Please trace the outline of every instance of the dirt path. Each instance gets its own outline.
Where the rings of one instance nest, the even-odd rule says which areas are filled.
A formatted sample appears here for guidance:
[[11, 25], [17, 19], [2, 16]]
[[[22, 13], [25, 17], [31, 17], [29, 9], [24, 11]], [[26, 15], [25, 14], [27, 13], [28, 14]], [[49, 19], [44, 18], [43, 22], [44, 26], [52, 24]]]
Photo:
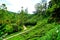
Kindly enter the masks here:
[[30, 31], [34, 29], [35, 28], [37, 27], [33, 27], [31, 28], [30, 29], [23, 32], [21, 32], [15, 35], [8, 37], [2, 40], [6, 40], [16, 36], [22, 34]]

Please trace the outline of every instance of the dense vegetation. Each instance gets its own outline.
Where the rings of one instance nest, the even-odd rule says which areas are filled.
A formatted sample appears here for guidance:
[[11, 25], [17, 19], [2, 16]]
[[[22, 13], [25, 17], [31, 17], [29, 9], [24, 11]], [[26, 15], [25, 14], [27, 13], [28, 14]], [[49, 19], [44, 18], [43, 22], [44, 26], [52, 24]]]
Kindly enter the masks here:
[[[60, 11], [60, 0], [50, 0], [49, 5], [47, 5], [47, 1], [46, 0], [42, 0], [40, 3], [38, 3], [35, 5], [36, 11], [34, 11], [34, 14], [29, 14], [27, 9], [23, 10], [23, 8], [22, 6], [21, 12], [17, 13], [12, 12], [8, 11], [6, 5], [4, 4], [0, 5], [0, 40], [5, 39], [3, 38], [9, 38], [8, 40], [60, 40], [60, 13], [59, 15]], [[16, 34], [20, 33], [23, 32], [22, 34], [17, 35]], [[16, 35], [17, 36], [15, 36], [12, 35]], [[13, 37], [12, 37], [10, 36], [14, 36]], [[11, 37], [10, 39], [9, 37]]]

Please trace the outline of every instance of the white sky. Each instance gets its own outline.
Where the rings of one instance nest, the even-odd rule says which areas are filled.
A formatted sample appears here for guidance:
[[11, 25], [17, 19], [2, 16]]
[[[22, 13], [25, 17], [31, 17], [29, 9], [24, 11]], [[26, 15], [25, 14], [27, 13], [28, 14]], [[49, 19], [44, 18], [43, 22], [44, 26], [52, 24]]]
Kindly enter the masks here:
[[0, 0], [0, 4], [5, 3], [9, 11], [16, 12], [17, 12], [22, 9], [21, 8], [23, 5], [24, 9], [28, 8], [28, 12], [31, 13], [33, 13], [31, 12], [35, 10], [35, 8], [34, 7], [36, 3], [40, 2], [40, 0]]

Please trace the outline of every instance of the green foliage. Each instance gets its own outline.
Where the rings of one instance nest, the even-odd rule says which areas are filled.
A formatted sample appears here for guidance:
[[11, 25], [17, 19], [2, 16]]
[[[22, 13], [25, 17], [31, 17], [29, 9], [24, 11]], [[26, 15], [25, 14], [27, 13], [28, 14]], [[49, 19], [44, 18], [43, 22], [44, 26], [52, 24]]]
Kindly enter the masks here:
[[57, 9], [57, 5], [56, 4], [52, 6], [53, 7], [46, 10], [46, 15], [48, 16], [52, 16], [53, 12], [55, 9], [56, 7]]
[[24, 25], [24, 24], [27, 20], [27, 16], [26, 12], [24, 12], [23, 8], [20, 13], [20, 25]]
[[[60, 28], [60, 26], [59, 25], [57, 25], [56, 20], [59, 22], [60, 22], [60, 18], [59, 17], [60, 17], [60, 14], [59, 13], [60, 13], [60, 1], [59, 0], [51, 0], [48, 7], [48, 10], [46, 6], [47, 6], [46, 2], [43, 0], [42, 3], [38, 3], [38, 4], [36, 4], [36, 11], [35, 12], [36, 12], [36, 14], [28, 14], [28, 12], [27, 12], [28, 10], [26, 10], [24, 11], [22, 6], [22, 9], [20, 13], [14, 13], [14, 12], [11, 12], [7, 10], [7, 8], [5, 4], [3, 4], [1, 5], [2, 7], [0, 7], [0, 35], [2, 37], [2, 35], [4, 35], [5, 33], [11, 34], [16, 32], [18, 32], [18, 31], [21, 32], [21, 31], [25, 31], [24, 33], [21, 34], [13, 37], [7, 40], [60, 40], [60, 32], [59, 31], [60, 31], [59, 28]], [[27, 31], [26, 30], [24, 30], [23, 25], [27, 27]], [[36, 14], [38, 14], [36, 15]], [[46, 16], [48, 16], [46, 17]], [[29, 25], [27, 26], [27, 25]], [[43, 4], [43, 5], [42, 4]], [[28, 28], [29, 27], [29, 28]]]
[[6, 32], [11, 32], [12, 33], [13, 31], [13, 27], [12, 26], [8, 24], [8, 25], [5, 26], [6, 31], [5, 29]]
[[[41, 3], [42, 2], [38, 3], [35, 5], [36, 12], [34, 13], [39, 15], [39, 16], [43, 15], [44, 16], [45, 15], [45, 11], [47, 8], [47, 2], [43, 2]], [[45, 0], [45, 1], [46, 1], [47, 0]]]
[[46, 11], [47, 18], [49, 15], [50, 19], [49, 19], [51, 23], [51, 21], [55, 22], [59, 22], [60, 18], [59, 19], [60, 15], [59, 17], [60, 13], [59, 15], [60, 11], [59, 13], [60, 9], [60, 1], [58, 0], [51, 0], [49, 4], [48, 9]]
[[[54, 23], [51, 24], [47, 24], [47, 20], [45, 18], [44, 20], [39, 22], [35, 27], [33, 30], [31, 27], [31, 30], [22, 34], [21, 33], [18, 37], [18, 35], [12, 38], [8, 39], [9, 40], [14, 40], [16, 37], [16, 40], [21, 39], [19, 40], [56, 40], [58, 35], [57, 31], [60, 26]], [[23, 38], [24, 39], [22, 39], [22, 38]]]

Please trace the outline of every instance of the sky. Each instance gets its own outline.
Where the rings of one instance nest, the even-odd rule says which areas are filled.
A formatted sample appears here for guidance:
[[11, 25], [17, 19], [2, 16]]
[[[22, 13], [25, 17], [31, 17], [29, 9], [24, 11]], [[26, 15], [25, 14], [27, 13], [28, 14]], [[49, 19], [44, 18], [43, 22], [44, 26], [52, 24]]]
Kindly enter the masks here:
[[28, 8], [28, 12], [31, 13], [36, 10], [35, 9], [35, 7], [34, 9], [35, 4], [40, 2], [42, 0], [0, 0], [0, 6], [3, 2], [3, 4], [6, 4], [8, 12], [9, 11], [16, 12], [20, 11], [22, 6], [23, 6], [23, 10], [24, 9]]

